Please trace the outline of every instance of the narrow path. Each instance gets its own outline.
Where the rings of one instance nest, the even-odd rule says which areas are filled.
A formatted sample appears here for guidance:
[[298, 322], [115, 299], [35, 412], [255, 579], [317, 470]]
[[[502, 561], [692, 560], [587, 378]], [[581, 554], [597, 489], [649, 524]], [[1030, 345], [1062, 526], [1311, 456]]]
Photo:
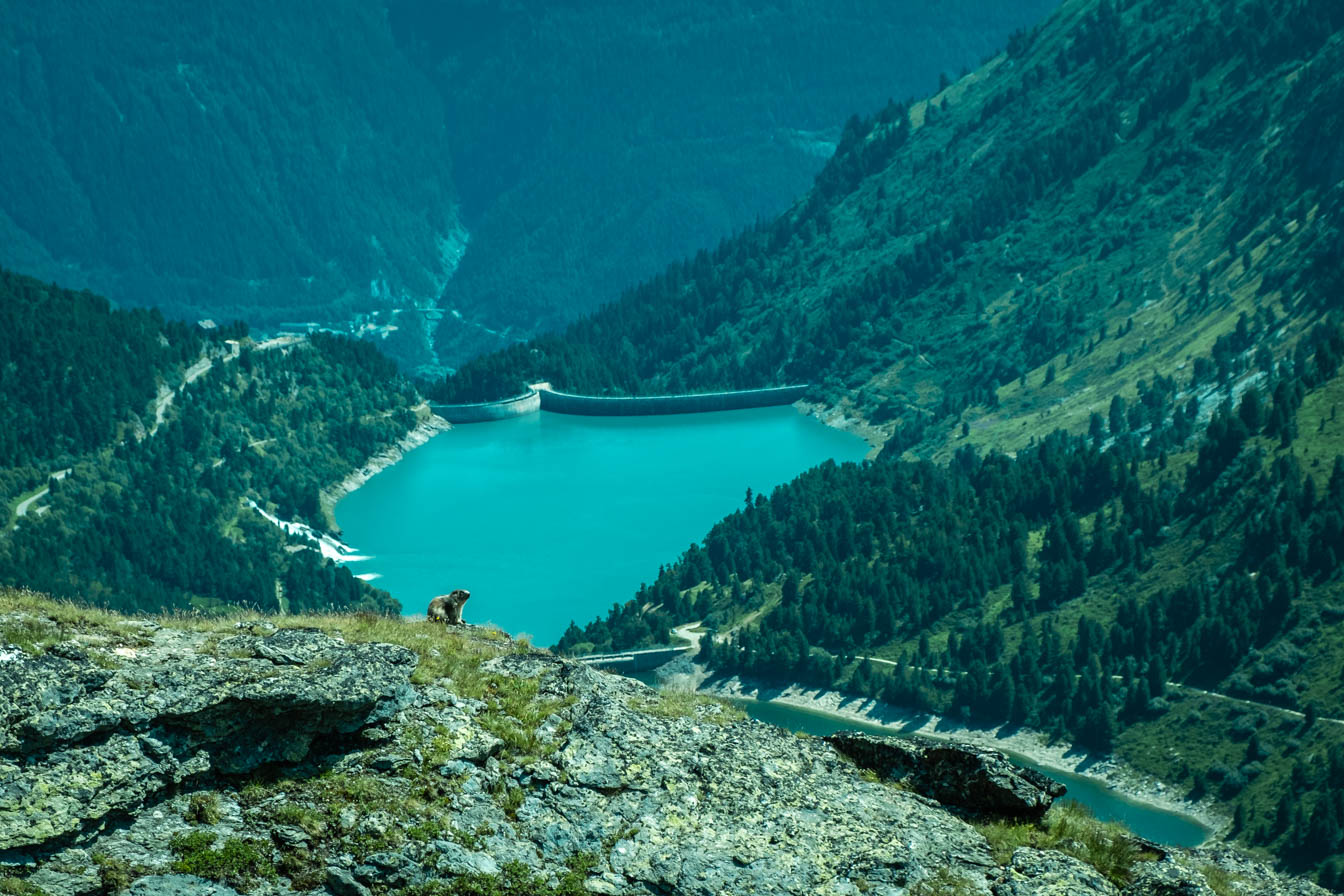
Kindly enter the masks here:
[[691, 647], [690, 656], [694, 657], [699, 654], [701, 641], [705, 632], [692, 630], [702, 625], [701, 621], [694, 621], [673, 628], [671, 633], [674, 639], [679, 638], [690, 643]]
[[[1175, 690], [1223, 700], [1262, 710], [1276, 712], [1294, 718], [1305, 719], [1305, 713], [1283, 707], [1205, 690], [1173, 682], [1167, 682], [1168, 690]], [[1344, 720], [1336, 718], [1326, 717], [1318, 715], [1315, 721], [1344, 726]]]
[[[167, 412], [177, 394], [212, 369], [216, 359], [204, 353], [200, 358], [185, 370], [181, 382], [175, 389], [161, 383], [155, 401], [155, 420], [146, 437], [154, 436], [165, 421]], [[241, 346], [237, 341], [229, 340], [229, 352], [217, 358], [222, 362], [234, 361], [240, 356]], [[290, 343], [277, 340], [270, 340], [262, 346], [271, 348]]]
[[[26, 516], [35, 503], [48, 495], [50, 491], [49, 485], [20, 502], [15, 509], [15, 522], [12, 528], [17, 529], [19, 524], [18, 520]], [[70, 467], [50, 474], [50, 479], [61, 480], [73, 471]], [[39, 508], [34, 512], [39, 514], [43, 508]]]

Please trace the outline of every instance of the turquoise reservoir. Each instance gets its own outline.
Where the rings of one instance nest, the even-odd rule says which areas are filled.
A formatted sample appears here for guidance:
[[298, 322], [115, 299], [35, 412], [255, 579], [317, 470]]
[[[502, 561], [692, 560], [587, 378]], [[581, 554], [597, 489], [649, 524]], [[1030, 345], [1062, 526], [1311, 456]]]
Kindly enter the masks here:
[[527, 634], [539, 645], [554, 644], [572, 619], [582, 625], [628, 599], [723, 517], [742, 506], [747, 488], [763, 493], [828, 459], [857, 462], [868, 446], [855, 436], [830, 428], [787, 407], [654, 417], [595, 418], [542, 413], [490, 423], [462, 425], [429, 441], [340, 501], [334, 511], [346, 543], [367, 558], [346, 565], [398, 599], [409, 616], [423, 614], [432, 596], [461, 587], [473, 592], [463, 614], [470, 623], [493, 623], [516, 635]]

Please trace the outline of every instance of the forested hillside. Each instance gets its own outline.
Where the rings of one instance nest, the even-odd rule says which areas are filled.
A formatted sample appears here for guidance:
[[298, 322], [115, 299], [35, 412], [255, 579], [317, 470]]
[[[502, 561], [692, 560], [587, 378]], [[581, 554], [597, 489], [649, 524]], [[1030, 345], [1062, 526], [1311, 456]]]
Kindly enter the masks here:
[[920, 452], [950, 455], [952, 423], [966, 423], [972, 443], [1016, 449], [1037, 433], [1044, 418], [1079, 432], [1116, 397], [1137, 401], [1139, 380], [1171, 374], [1237, 328], [1239, 318], [1275, 308], [1281, 339], [1295, 339], [1336, 293], [1324, 288], [1301, 299], [1303, 278], [1339, 281], [1343, 162], [1339, 109], [1344, 108], [1344, 7], [1329, 0], [1248, 0], [1228, 4], [1070, 1], [1039, 28], [1015, 35], [1004, 54], [925, 101], [890, 105], [869, 119], [853, 119], [812, 191], [788, 213], [681, 263], [565, 331], [468, 364], [438, 392], [444, 399], [482, 399], [512, 394], [529, 378], [584, 392], [649, 393], [811, 381], [818, 399], [876, 422], [904, 448], [934, 437]]
[[0, 271], [0, 366], [4, 456], [0, 463], [4, 528], [0, 532], [0, 581], [120, 609], [222, 608], [226, 604], [294, 611], [330, 607], [392, 609], [396, 602], [329, 561], [302, 538], [290, 538], [250, 507], [250, 500], [281, 517], [326, 529], [319, 492], [365, 462], [371, 454], [402, 437], [416, 422], [418, 394], [372, 346], [317, 334], [307, 341], [257, 346], [240, 326], [207, 330], [164, 322], [156, 312], [110, 310], [106, 300]]
[[91, 287], [119, 302], [156, 306], [172, 317], [245, 317], [255, 325], [279, 321], [336, 320], [357, 311], [436, 300], [460, 249], [450, 172], [452, 148], [437, 93], [398, 49], [378, 4], [339, 2], [192, 4], [139, 0], [110, 4], [77, 0], [58, 4], [2, 2], [0, 11], [0, 263], [68, 285]]
[[157, 311], [141, 310], [112, 314], [107, 300], [89, 293], [53, 288], [36, 280], [0, 268], [0, 421], [0, 467], [13, 468], [38, 464], [64, 454], [84, 453], [112, 440], [119, 426], [143, 410], [156, 394], [156, 380], [176, 374], [200, 355], [204, 339], [196, 326], [166, 322]]

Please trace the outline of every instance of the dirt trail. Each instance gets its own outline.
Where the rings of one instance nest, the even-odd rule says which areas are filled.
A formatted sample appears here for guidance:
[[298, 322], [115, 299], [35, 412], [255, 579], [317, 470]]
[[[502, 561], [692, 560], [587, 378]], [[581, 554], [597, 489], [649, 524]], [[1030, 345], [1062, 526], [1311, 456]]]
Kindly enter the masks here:
[[[198, 379], [213, 368], [216, 358], [204, 354], [186, 370], [181, 382], [175, 389], [165, 384], [161, 384], [155, 400], [155, 420], [146, 437], [154, 436], [165, 421], [167, 412], [176, 397], [185, 387]], [[240, 356], [241, 348], [239, 342], [230, 340], [228, 344], [229, 352], [217, 358], [222, 362], [234, 361]], [[285, 343], [281, 343], [277, 340], [272, 340], [262, 344], [258, 348], [273, 348]]]
[[700, 631], [692, 631], [701, 625], [700, 620], [674, 627], [671, 632], [674, 639], [678, 638], [689, 642], [692, 649], [688, 655], [693, 658], [699, 654], [701, 640], [705, 632]]
[[[18, 504], [15, 510], [16, 519], [13, 528], [17, 529], [19, 524], [18, 520], [26, 516], [35, 503], [48, 495], [50, 491], [50, 487], [45, 487], [36, 493]], [[71, 467], [50, 474], [51, 479], [59, 480], [63, 479], [72, 471]], [[40, 514], [45, 508], [39, 507], [34, 510], [34, 515]]]
[[[1196, 688], [1173, 682], [1167, 682], [1168, 689], [1224, 700], [1260, 710], [1279, 713], [1296, 719], [1305, 719], [1305, 713], [1283, 707]], [[1344, 720], [1321, 716], [1317, 716], [1315, 721], [1344, 726]]]

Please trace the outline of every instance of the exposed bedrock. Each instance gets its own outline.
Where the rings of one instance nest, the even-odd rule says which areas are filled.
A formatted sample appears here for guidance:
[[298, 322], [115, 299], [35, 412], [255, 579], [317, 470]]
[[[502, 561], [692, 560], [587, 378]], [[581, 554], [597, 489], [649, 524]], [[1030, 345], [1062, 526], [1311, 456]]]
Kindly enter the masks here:
[[345, 644], [317, 631], [281, 630], [265, 638], [245, 632], [213, 642], [189, 632], [149, 629], [137, 648], [122, 648], [126, 665], [104, 669], [75, 645], [59, 645], [38, 657], [12, 651], [0, 665], [0, 852], [35, 847], [70, 837], [110, 816], [131, 814], [185, 780], [210, 773], [237, 775], [277, 762], [294, 763], [306, 757], [315, 739], [349, 733], [392, 716], [408, 700], [415, 655], [400, 646]]
[[848, 730], [828, 736], [825, 740], [860, 766], [871, 770], [886, 778], [901, 780], [913, 790], [946, 806], [977, 815], [1002, 815], [1026, 818], [1040, 818], [1067, 788], [1038, 772], [1014, 764], [1001, 752], [968, 744], [932, 742], [903, 738], [877, 736]]

